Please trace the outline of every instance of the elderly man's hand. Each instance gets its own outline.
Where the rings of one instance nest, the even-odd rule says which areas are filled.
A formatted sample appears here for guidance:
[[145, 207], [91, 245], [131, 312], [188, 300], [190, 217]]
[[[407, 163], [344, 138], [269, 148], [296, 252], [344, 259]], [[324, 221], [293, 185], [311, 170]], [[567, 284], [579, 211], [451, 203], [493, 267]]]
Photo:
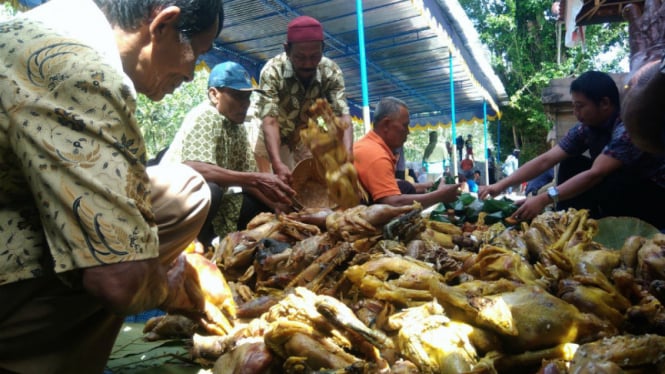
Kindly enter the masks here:
[[630, 58], [630, 71], [633, 73], [650, 61], [660, 60], [664, 54], [665, 40], [665, 5], [659, 0], [645, 0], [644, 5], [632, 4], [626, 5], [623, 10], [623, 16], [629, 23], [629, 37], [631, 57]]
[[291, 198], [296, 192], [277, 175], [266, 173], [258, 173], [256, 179], [256, 188], [271, 201], [288, 205], [292, 204]]
[[274, 174], [278, 176], [281, 181], [289, 185], [292, 185], [292, 174], [288, 166], [287, 167], [284, 163], [278, 162], [274, 163], [273, 164], [273, 170]]

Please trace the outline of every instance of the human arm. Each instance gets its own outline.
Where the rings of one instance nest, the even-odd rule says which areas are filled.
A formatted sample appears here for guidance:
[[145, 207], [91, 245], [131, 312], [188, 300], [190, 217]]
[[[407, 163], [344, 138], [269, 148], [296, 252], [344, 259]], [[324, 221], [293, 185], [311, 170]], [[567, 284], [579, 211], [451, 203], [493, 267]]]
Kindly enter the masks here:
[[344, 130], [342, 142], [349, 156], [349, 160], [352, 160], [353, 148], [354, 135], [353, 130], [353, 124], [351, 120], [351, 116], [347, 114], [339, 117], [339, 119], [347, 128]]
[[569, 156], [558, 144], [551, 149], [521, 166], [510, 175], [491, 185], [479, 187], [479, 198], [483, 199], [489, 196], [496, 196], [511, 186], [525, 182], [534, 178], [563, 160]]
[[[284, 204], [291, 204], [291, 197], [295, 195], [295, 191], [288, 185], [281, 180], [278, 176], [274, 174], [255, 172], [243, 172], [231, 170], [207, 163], [195, 161], [187, 161], [184, 163], [191, 167], [201, 174], [206, 181], [212, 182], [224, 187], [233, 186], [238, 186], [255, 192], [255, 195], [264, 202], [278, 202]], [[258, 191], [260, 195], [256, 193]]]
[[265, 145], [274, 173], [284, 182], [290, 185], [292, 182], [292, 177], [291, 172], [287, 166], [282, 161], [280, 155], [281, 140], [280, 135], [280, 128], [279, 123], [276, 117], [267, 116], [263, 118], [262, 125], [262, 129], [264, 136]]
[[[601, 154], [596, 159], [590, 169], [576, 175], [557, 187], [559, 195], [559, 201], [563, 201], [577, 196], [590, 189], [602, 181], [608, 175], [618, 169], [622, 166], [622, 162], [605, 154]], [[519, 207], [513, 214], [513, 218], [521, 220], [528, 220], [532, 219], [542, 212], [545, 207], [552, 202], [548, 194], [545, 192], [534, 196], [528, 197], [524, 200], [518, 203]]]
[[421, 182], [415, 183], [413, 184], [415, 188], [417, 193], [421, 194], [427, 192], [427, 190], [433, 186], [433, 184], [434, 183], [425, 181], [426, 182]]
[[438, 189], [429, 193], [419, 194], [398, 194], [384, 197], [376, 200], [376, 203], [387, 204], [394, 206], [400, 206], [413, 204], [414, 201], [418, 202], [425, 208], [427, 208], [438, 203], [445, 202], [447, 203], [455, 201], [459, 195], [460, 184], [448, 184], [440, 183]]

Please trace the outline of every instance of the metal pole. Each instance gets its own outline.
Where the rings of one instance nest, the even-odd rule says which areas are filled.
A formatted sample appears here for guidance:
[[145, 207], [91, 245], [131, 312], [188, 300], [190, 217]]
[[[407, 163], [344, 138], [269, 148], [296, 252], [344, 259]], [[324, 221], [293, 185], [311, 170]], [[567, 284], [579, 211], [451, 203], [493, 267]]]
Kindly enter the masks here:
[[484, 140], [484, 148], [485, 160], [484, 167], [485, 185], [489, 185], [488, 166], [489, 160], [488, 149], [488, 145], [487, 138], [488, 140], [487, 127], [487, 101], [483, 99], [483, 108]]
[[500, 162], [501, 158], [500, 149], [500, 135], [501, 125], [501, 121], [502, 120], [498, 119], [497, 128], [497, 139], [496, 156], [496, 160]]
[[458, 162], [457, 158], [456, 131], [456, 123], [455, 100], [454, 80], [453, 57], [452, 52], [449, 55], [449, 72], [450, 86], [451, 108], [451, 121], [452, 137], [452, 141], [454, 145], [454, 150], [452, 158], [452, 177], [456, 179], [458, 175]]
[[368, 93], [368, 84], [367, 75], [366, 58], [365, 45], [364, 26], [363, 13], [362, 0], [356, 0], [357, 26], [358, 32], [360, 64], [361, 82], [362, 93], [363, 111], [364, 133], [368, 133], [370, 130], [370, 113]]

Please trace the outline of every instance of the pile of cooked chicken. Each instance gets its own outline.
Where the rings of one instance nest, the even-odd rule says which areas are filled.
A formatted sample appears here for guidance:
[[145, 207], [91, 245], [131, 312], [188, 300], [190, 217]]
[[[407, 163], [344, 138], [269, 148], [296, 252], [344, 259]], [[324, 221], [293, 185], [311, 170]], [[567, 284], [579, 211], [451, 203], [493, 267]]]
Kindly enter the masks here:
[[192, 339], [191, 358], [216, 373], [650, 373], [665, 372], [665, 285], [665, 235], [628, 238], [622, 248], [606, 248], [592, 240], [599, 227], [584, 210], [547, 212], [520, 226], [484, 225], [481, 216], [477, 224], [462, 227], [424, 219], [420, 205], [401, 207], [383, 205], [359, 206], [345, 210], [309, 209], [287, 215], [262, 214], [254, 219], [246, 230], [229, 234], [214, 251], [198, 259], [206, 273], [199, 278], [204, 288], [212, 290], [205, 298], [213, 310], [197, 321], [169, 314], [146, 323], [146, 338], [157, 339], [179, 336]]

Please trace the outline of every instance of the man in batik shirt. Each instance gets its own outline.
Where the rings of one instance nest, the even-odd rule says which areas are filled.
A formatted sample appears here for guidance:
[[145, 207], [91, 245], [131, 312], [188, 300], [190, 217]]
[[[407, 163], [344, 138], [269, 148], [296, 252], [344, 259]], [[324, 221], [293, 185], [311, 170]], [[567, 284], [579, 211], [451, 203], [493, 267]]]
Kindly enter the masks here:
[[287, 183], [291, 183], [291, 171], [297, 162], [311, 155], [300, 139], [299, 130], [306, 126], [308, 121], [307, 109], [319, 98], [327, 99], [335, 114], [348, 125], [347, 130], [344, 135], [344, 144], [351, 155], [353, 138], [353, 132], [342, 72], [337, 64], [323, 55], [323, 28], [316, 19], [306, 16], [300, 16], [290, 22], [287, 31], [287, 41], [284, 45], [285, 52], [269, 60], [261, 72], [259, 87], [262, 91], [256, 103], [256, 115], [262, 122], [262, 130], [259, 134], [255, 150], [259, 170], [264, 171], [272, 171]]
[[163, 167], [156, 173], [146, 169], [146, 146], [135, 117], [137, 91], [157, 101], [193, 76], [197, 56], [210, 49], [222, 26], [223, 14], [222, 1], [180, 1], [166, 8], [160, 0], [133, 1], [52, 0], [0, 25], [0, 241], [0, 372], [35, 373], [102, 373], [125, 316], [154, 308], [203, 315], [202, 290], [186, 259], [179, 254], [196, 236], [208, 211], [209, 191], [201, 175], [181, 164], [164, 173]]
[[[211, 190], [211, 207], [206, 223], [198, 237], [204, 245], [208, 245], [215, 236], [223, 237], [228, 233], [245, 229], [248, 222], [258, 213], [274, 210], [279, 202], [289, 204], [288, 196], [294, 195], [294, 191], [274, 174], [257, 172], [253, 155], [249, 145], [247, 132], [243, 124], [250, 101], [250, 96], [254, 90], [248, 72], [240, 65], [234, 62], [225, 62], [215, 66], [209, 76], [207, 93], [208, 99], [190, 110], [160, 163], [160, 165], [185, 162], [204, 176]], [[242, 188], [242, 193], [229, 193], [227, 188], [232, 186]]]

